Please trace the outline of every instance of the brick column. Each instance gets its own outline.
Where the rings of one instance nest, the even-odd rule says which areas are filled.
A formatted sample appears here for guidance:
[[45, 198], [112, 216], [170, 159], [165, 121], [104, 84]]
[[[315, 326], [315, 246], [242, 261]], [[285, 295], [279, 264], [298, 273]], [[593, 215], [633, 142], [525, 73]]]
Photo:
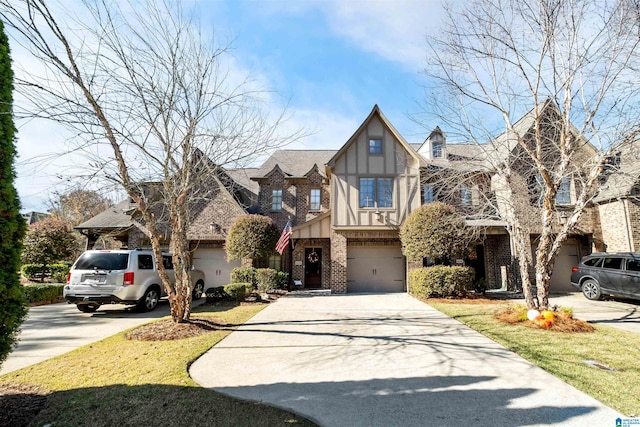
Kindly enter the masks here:
[[347, 293], [347, 238], [343, 235], [332, 230], [331, 233], [331, 293], [342, 294]]

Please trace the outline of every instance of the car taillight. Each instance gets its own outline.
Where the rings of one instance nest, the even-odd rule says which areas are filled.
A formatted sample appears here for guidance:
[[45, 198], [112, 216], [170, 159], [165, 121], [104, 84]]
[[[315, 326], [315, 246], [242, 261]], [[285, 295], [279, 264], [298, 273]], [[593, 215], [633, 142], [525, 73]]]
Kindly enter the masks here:
[[71, 275], [70, 271], [67, 275], [67, 278], [66, 283], [69, 284], [70, 284]]
[[580, 269], [577, 267], [572, 267], [571, 271], [573, 272], [571, 273], [574, 273], [578, 271]]
[[134, 283], [134, 273], [132, 272], [126, 272], [124, 275], [123, 286], [127, 286], [135, 284]]

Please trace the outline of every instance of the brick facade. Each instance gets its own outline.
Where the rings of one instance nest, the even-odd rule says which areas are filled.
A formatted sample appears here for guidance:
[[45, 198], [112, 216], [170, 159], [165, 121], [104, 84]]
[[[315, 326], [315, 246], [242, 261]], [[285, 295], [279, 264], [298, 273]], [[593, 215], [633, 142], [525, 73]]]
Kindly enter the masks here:
[[322, 248], [321, 271], [321, 289], [331, 289], [331, 243], [329, 239], [300, 239], [295, 241], [295, 247], [292, 252], [292, 268], [291, 270], [292, 280], [300, 280], [306, 288], [305, 277], [305, 248]]
[[343, 294], [347, 292], [347, 237], [343, 234], [332, 230], [331, 235], [331, 279], [330, 288], [332, 293]]

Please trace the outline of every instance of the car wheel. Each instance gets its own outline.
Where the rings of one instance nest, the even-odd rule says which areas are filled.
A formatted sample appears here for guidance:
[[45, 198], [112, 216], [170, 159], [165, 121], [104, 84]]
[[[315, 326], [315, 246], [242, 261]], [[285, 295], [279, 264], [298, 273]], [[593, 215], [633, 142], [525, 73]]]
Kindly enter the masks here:
[[99, 307], [99, 304], [77, 304], [77, 307], [79, 311], [86, 313], [92, 313], [96, 311]]
[[583, 281], [582, 288], [582, 292], [585, 297], [590, 300], [599, 300], [601, 297], [601, 290], [599, 284], [595, 280], [590, 279]]
[[204, 291], [204, 284], [202, 281], [198, 281], [195, 285], [192, 294], [192, 300], [196, 300], [200, 299]]
[[140, 311], [150, 311], [154, 310], [157, 306], [160, 298], [160, 294], [158, 288], [153, 286], [148, 288], [143, 297], [139, 301], [137, 306]]

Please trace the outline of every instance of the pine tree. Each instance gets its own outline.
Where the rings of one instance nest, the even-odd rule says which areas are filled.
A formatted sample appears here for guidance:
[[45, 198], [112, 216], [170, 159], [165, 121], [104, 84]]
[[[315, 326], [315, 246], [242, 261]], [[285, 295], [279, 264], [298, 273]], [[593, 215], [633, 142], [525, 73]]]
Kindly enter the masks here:
[[15, 173], [13, 167], [13, 163], [16, 153], [14, 142], [15, 128], [13, 121], [12, 108], [13, 74], [11, 68], [11, 63], [8, 39], [4, 31], [4, 26], [0, 20], [0, 364], [5, 360], [15, 342], [18, 330], [26, 314], [23, 290], [19, 280], [20, 255], [26, 226], [24, 221], [19, 212], [20, 205], [14, 183]]

